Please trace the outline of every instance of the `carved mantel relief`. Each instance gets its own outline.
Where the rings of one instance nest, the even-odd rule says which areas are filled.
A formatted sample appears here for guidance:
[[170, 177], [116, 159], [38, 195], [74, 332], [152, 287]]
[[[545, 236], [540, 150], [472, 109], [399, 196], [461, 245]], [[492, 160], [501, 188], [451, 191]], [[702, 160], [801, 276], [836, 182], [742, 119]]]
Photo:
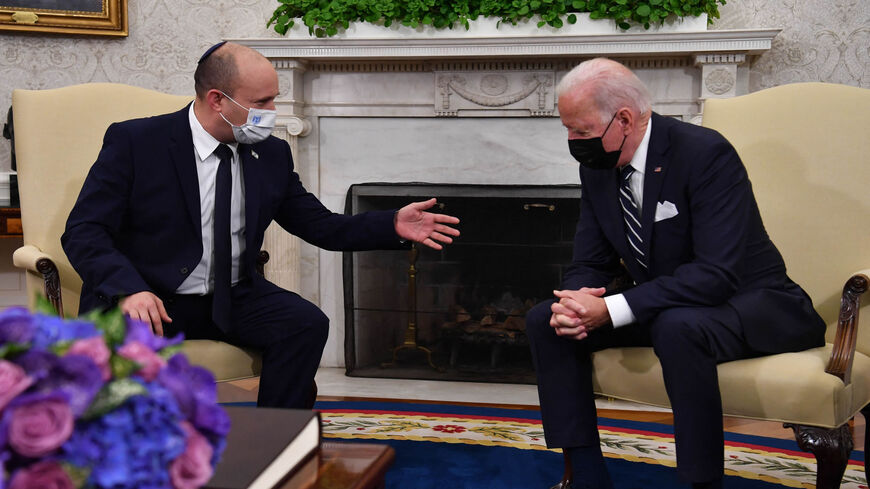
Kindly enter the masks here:
[[506, 114], [506, 110], [512, 113], [533, 116], [552, 116], [555, 108], [555, 98], [553, 92], [555, 71], [543, 72], [491, 72], [435, 72], [435, 114], [439, 116], [457, 116], [460, 111], [474, 111], [479, 115], [479, 111], [489, 111], [491, 115]]

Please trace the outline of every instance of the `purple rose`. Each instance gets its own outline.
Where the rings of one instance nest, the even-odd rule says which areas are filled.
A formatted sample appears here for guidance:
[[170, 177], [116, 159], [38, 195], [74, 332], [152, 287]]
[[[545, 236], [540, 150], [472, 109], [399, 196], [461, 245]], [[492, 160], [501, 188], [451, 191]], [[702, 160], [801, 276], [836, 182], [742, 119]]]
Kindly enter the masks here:
[[90, 338], [82, 339], [75, 341], [71, 346], [67, 353], [81, 355], [88, 357], [99, 367], [104, 382], [110, 379], [112, 374], [109, 362], [111, 353], [104, 340], [101, 336], [96, 336]]
[[166, 361], [146, 345], [138, 341], [133, 341], [127, 343], [118, 350], [118, 354], [139, 364], [141, 367], [136, 373], [149, 382], [155, 379], [163, 366], [166, 365]]
[[214, 376], [207, 369], [189, 364], [187, 358], [182, 354], [176, 354], [169, 359], [167, 367], [160, 371], [157, 381], [173, 394], [180, 409], [186, 418], [195, 419], [198, 403], [213, 404], [217, 402], [216, 388]]
[[8, 424], [8, 445], [16, 452], [27, 457], [40, 457], [50, 453], [60, 447], [72, 434], [74, 423], [72, 409], [62, 394], [32, 394], [23, 396], [10, 403], [8, 411], [4, 414], [4, 424]]
[[33, 379], [27, 376], [24, 370], [19, 366], [5, 360], [0, 359], [0, 411], [15, 397], [26, 389], [33, 383]]
[[204, 436], [196, 431], [190, 423], [182, 422], [181, 425], [187, 436], [185, 451], [179, 457], [172, 461], [169, 467], [170, 480], [174, 489], [196, 489], [204, 485], [212, 477], [213, 469], [210, 463], [213, 451], [212, 447]]
[[151, 326], [142, 321], [133, 319], [127, 319], [127, 331], [124, 343], [138, 342], [148, 346], [152, 351], [158, 351], [168, 346], [179, 344], [183, 341], [183, 334], [179, 334], [172, 338], [168, 338], [161, 336], [156, 336], [153, 332]]
[[15, 363], [22, 367], [27, 373], [31, 377], [37, 382], [49, 376], [51, 370], [57, 365], [59, 358], [52, 353], [44, 350], [31, 350], [22, 354], [15, 359]]
[[219, 404], [207, 403], [198, 403], [196, 408], [193, 423], [198, 430], [210, 433], [218, 437], [224, 437], [229, 433], [231, 425], [231, 421], [225, 410]]
[[57, 462], [49, 460], [50, 461], [41, 461], [19, 470], [13, 475], [8, 489], [75, 489], [74, 485], [67, 474]]
[[102, 374], [99, 368], [89, 357], [74, 354], [59, 358], [46, 377], [37, 382], [33, 389], [37, 392], [47, 393], [60, 392], [66, 395], [66, 399], [72, 408], [74, 415], [79, 416], [84, 413], [103, 384]]
[[25, 344], [31, 342], [34, 332], [34, 322], [32, 317], [26, 308], [20, 307], [11, 307], [0, 313], [0, 344], [9, 343]]

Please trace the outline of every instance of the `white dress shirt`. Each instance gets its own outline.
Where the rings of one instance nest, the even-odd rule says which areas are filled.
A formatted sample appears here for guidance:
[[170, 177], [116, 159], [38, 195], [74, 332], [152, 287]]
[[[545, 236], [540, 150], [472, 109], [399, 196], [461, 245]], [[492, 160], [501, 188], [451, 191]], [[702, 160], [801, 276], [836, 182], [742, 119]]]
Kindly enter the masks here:
[[[652, 120], [650, 117], [643, 139], [634, 154], [629, 164], [633, 167], [635, 171], [629, 178], [629, 184], [634, 198], [637, 202], [638, 209], [643, 209], [643, 196], [644, 176], [652, 124]], [[614, 328], [620, 327], [635, 322], [636, 319], [622, 293], [604, 297], [605, 302]]]
[[[195, 160], [199, 186], [201, 227], [203, 244], [203, 255], [195, 268], [176, 290], [177, 294], [194, 294], [203, 295], [214, 292], [214, 248], [213, 225], [216, 177], [220, 159], [213, 153], [220, 143], [204, 129], [196, 117], [191, 103], [189, 114], [189, 121], [192, 133]], [[245, 250], [245, 207], [243, 175], [241, 171], [237, 143], [226, 143], [232, 151], [233, 159], [231, 166], [232, 180], [231, 217], [232, 283], [235, 284], [239, 281], [240, 259]]]

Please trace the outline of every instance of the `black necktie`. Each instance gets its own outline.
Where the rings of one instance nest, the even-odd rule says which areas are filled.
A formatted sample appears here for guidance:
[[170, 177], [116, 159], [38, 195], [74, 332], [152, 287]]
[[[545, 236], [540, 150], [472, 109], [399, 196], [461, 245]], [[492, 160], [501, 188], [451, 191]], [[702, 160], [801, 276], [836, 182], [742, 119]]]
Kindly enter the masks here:
[[231, 323], [231, 278], [232, 263], [231, 230], [230, 226], [231, 214], [232, 174], [231, 170], [232, 158], [232, 150], [226, 145], [221, 143], [213, 153], [220, 158], [216, 179], [213, 227], [214, 255], [213, 269], [214, 273], [214, 286], [212, 312], [212, 317], [214, 321], [222, 330], [227, 331]]
[[623, 212], [626, 236], [636, 260], [644, 269], [647, 269], [646, 257], [643, 251], [643, 242], [641, 232], [641, 213], [633, 196], [630, 186], [630, 176], [634, 173], [635, 169], [630, 165], [623, 168], [620, 177], [619, 199]]

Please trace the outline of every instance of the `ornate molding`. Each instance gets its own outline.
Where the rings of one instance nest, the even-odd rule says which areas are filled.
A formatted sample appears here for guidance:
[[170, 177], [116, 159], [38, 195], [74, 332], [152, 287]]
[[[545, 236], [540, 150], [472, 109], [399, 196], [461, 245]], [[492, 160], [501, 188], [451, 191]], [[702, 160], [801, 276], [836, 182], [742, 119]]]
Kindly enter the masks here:
[[721, 53], [760, 54], [770, 49], [772, 40], [782, 29], [755, 29], [751, 30], [727, 30], [679, 33], [656, 33], [535, 37], [476, 38], [408, 39], [274, 39], [270, 38], [250, 39], [230, 39], [255, 49], [270, 59], [320, 60], [327, 59], [357, 60], [366, 59], [394, 60], [405, 59], [412, 60], [454, 58], [511, 58], [598, 56], [629, 56], [642, 54], [683, 55]]
[[286, 119], [286, 126], [287, 132], [290, 136], [301, 137], [307, 136], [311, 131], [312, 127], [311, 122], [303, 118], [294, 116]]
[[460, 110], [523, 110], [534, 116], [549, 116], [553, 114], [555, 106], [555, 99], [552, 88], [554, 84], [555, 72], [482, 72], [436, 73], [435, 113], [439, 116], [456, 116]]

